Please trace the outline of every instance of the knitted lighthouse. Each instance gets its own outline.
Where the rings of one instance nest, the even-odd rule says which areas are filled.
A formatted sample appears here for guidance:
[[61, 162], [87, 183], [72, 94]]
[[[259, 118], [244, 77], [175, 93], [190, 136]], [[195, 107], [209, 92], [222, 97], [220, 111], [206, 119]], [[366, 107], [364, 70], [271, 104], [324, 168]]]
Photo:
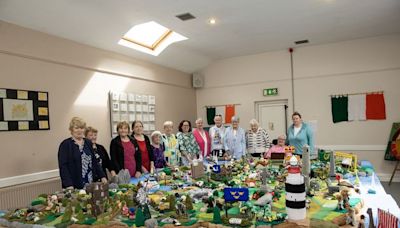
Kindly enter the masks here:
[[286, 179], [285, 185], [286, 195], [286, 208], [289, 221], [290, 220], [302, 220], [306, 218], [306, 194], [304, 178], [301, 173], [301, 169], [298, 162], [297, 158], [293, 155], [290, 159], [288, 169], [288, 175]]

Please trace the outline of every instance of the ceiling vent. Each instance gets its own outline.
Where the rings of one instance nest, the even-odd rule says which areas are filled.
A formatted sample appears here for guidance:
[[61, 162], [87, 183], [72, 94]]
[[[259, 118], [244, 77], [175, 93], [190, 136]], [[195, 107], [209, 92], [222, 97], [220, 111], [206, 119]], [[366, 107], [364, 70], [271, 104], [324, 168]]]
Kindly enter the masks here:
[[309, 43], [309, 40], [300, 40], [298, 41], [293, 42], [297, 45]]
[[190, 19], [195, 19], [195, 18], [192, 14], [188, 13], [183, 13], [185, 14], [176, 15], [176, 17], [183, 21], [192, 20]]

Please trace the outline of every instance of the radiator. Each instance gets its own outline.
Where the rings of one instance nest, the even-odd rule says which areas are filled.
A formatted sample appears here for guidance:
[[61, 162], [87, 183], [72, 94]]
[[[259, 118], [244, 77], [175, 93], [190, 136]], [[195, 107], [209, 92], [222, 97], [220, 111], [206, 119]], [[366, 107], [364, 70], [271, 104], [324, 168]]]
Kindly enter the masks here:
[[12, 209], [26, 207], [30, 205], [31, 201], [39, 195], [43, 193], [48, 194], [56, 192], [61, 190], [61, 181], [58, 177], [45, 180], [39, 181], [18, 185], [12, 186], [10, 187], [0, 188], [0, 210]]

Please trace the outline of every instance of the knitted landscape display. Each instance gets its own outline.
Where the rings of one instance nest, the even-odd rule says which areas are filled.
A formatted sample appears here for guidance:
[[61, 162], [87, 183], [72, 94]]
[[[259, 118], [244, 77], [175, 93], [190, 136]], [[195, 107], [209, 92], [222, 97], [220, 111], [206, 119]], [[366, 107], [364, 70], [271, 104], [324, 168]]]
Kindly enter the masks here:
[[[312, 223], [319, 219], [321, 223], [328, 224], [336, 218], [346, 218], [359, 211], [362, 201], [359, 195], [350, 188], [338, 185], [338, 189], [348, 188], [340, 197], [337, 191], [328, 192], [328, 175], [323, 179], [312, 175], [310, 187], [314, 189], [307, 189], [300, 168], [295, 164], [282, 164], [281, 169], [262, 159], [245, 159], [234, 162], [228, 161], [220, 165], [220, 172], [207, 172], [195, 179], [190, 176], [193, 171], [190, 167], [174, 167], [157, 170], [157, 176], [146, 175], [137, 180], [133, 178], [129, 184], [111, 184], [93, 183], [86, 186], [85, 190], [67, 190], [50, 194], [43, 194], [34, 199], [29, 207], [25, 208], [10, 209], [2, 214], [0, 218], [0, 225], [7, 226], [18, 224], [64, 227], [72, 225], [130, 225], [155, 227], [155, 225], [168, 227], [179, 226], [197, 226], [201, 224], [208, 228], [211, 224], [228, 227], [248, 227], [252, 225], [275, 225], [298, 219], [305, 219]], [[330, 162], [324, 159], [311, 161], [311, 171], [325, 169], [329, 174]], [[351, 175], [352, 171], [343, 167], [340, 171], [342, 175]], [[313, 195], [307, 196], [306, 191], [312, 191]], [[346, 205], [339, 210], [337, 205]], [[333, 181], [329, 186], [334, 185]], [[361, 166], [358, 170], [363, 170]]]

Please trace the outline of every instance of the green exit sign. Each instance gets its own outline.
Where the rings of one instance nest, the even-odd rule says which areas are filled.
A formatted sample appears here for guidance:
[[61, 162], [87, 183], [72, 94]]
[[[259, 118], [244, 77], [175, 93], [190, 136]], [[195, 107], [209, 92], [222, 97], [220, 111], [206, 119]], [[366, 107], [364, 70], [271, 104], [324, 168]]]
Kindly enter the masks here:
[[269, 89], [264, 89], [263, 91], [263, 95], [266, 96], [273, 96], [278, 95], [278, 88], [267, 88]]

